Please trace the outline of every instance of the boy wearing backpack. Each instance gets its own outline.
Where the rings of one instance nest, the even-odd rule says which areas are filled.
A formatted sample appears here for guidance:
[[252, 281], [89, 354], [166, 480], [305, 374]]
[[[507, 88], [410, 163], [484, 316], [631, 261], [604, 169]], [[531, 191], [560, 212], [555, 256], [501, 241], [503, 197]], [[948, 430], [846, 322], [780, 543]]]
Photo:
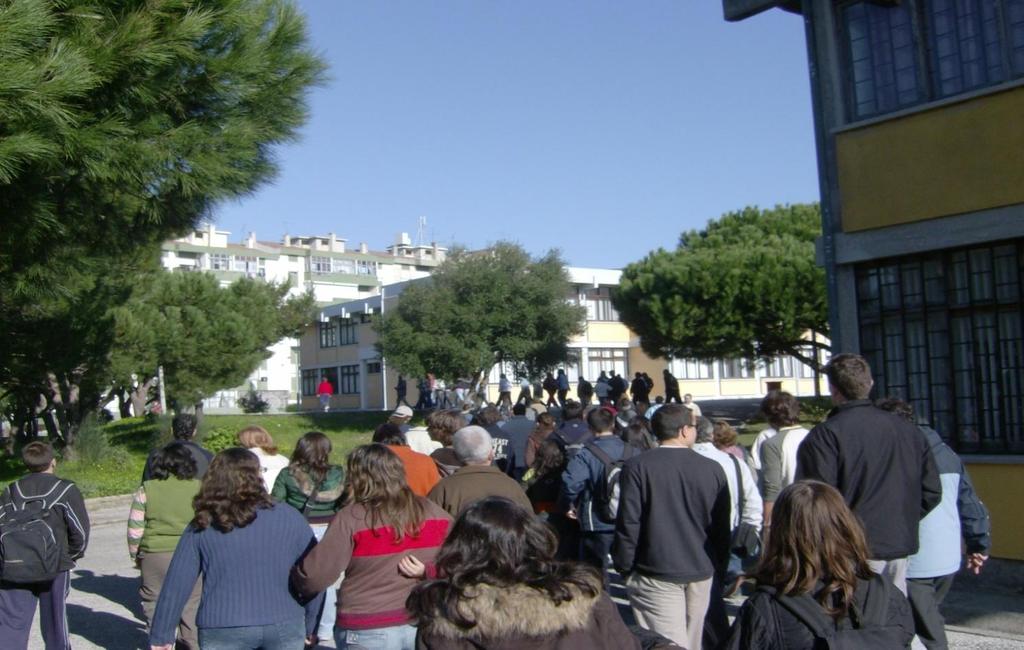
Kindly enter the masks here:
[[28, 444], [22, 449], [22, 459], [30, 473], [7, 487], [0, 497], [0, 532], [3, 536], [0, 547], [0, 613], [0, 648], [26, 649], [37, 602], [40, 610], [40, 629], [47, 649], [70, 648], [66, 614], [66, 600], [69, 589], [69, 571], [84, 553], [88, 541], [89, 522], [83, 498], [75, 483], [54, 476], [56, 463], [50, 443], [36, 441]]
[[600, 408], [591, 411], [586, 418], [592, 437], [571, 459], [562, 477], [562, 485], [559, 497], [559, 510], [579, 522], [581, 532], [580, 551], [580, 560], [601, 569], [607, 590], [609, 555], [614, 536], [617, 501], [617, 491], [614, 487], [622, 462], [640, 452], [614, 434], [614, 415], [608, 409]]

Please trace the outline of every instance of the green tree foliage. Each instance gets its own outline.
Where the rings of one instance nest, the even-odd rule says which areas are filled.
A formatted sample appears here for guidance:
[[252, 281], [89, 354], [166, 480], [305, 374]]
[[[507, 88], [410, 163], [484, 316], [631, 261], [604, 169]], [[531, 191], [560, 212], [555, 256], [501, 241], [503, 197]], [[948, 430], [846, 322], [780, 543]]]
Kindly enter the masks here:
[[581, 308], [567, 302], [571, 289], [563, 261], [555, 250], [535, 260], [519, 246], [511, 243], [499, 243], [486, 251], [474, 252], [454, 250], [429, 280], [406, 287], [399, 299], [396, 309], [383, 315], [376, 325], [379, 335], [378, 349], [390, 364], [409, 376], [422, 376], [429, 371], [446, 378], [467, 377], [481, 378], [496, 363], [508, 362], [533, 372], [550, 367], [567, 359], [569, 337], [581, 332], [585, 314]]
[[[805, 354], [803, 347], [812, 343], [803, 338], [809, 330], [827, 337], [827, 303], [824, 271], [815, 264], [814, 241], [822, 230], [818, 204], [782, 206], [763, 211], [752, 207], [726, 214], [700, 231], [684, 232], [675, 251], [658, 250], [624, 269], [621, 282], [612, 299], [624, 323], [640, 335], [643, 350], [653, 357], [710, 359], [723, 358], [767, 359], [779, 355], [791, 355], [816, 368], [815, 359]], [[819, 341], [817, 347], [828, 348]]]
[[315, 302], [311, 294], [288, 298], [288, 285], [273, 285], [257, 279], [241, 279], [223, 289], [213, 275], [204, 273], [172, 273], [160, 271], [143, 284], [129, 302], [115, 310], [115, 343], [111, 364], [115, 384], [133, 394], [133, 402], [139, 415], [158, 365], [163, 365], [166, 389], [171, 401], [181, 407], [190, 407], [217, 390], [241, 385], [263, 360], [269, 357], [268, 347], [284, 337], [297, 335], [311, 320]]
[[[107, 310], [126, 301], [140, 260], [155, 259], [161, 241], [189, 229], [219, 201], [251, 193], [275, 174], [273, 146], [293, 139], [306, 116], [305, 93], [322, 78], [323, 64], [309, 49], [302, 18], [291, 0], [11, 0], [0, 3], [0, 312], [0, 394], [16, 401], [18, 411], [35, 410], [62, 402], [74, 412], [91, 409], [99, 392], [87, 378], [100, 377], [111, 343], [112, 318]], [[78, 352], [49, 342], [74, 340]]]

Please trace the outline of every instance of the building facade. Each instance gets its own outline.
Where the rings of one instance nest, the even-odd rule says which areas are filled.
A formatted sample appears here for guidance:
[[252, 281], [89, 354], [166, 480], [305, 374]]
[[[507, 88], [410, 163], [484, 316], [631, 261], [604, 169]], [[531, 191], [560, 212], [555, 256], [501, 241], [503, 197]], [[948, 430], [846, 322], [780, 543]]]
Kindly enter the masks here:
[[[447, 249], [436, 245], [413, 245], [407, 233], [401, 233], [385, 251], [372, 251], [363, 242], [353, 249], [333, 233], [325, 236], [300, 236], [284, 235], [279, 242], [258, 241], [252, 232], [240, 243], [229, 242], [231, 233], [208, 224], [183, 237], [163, 243], [161, 254], [161, 265], [173, 272], [210, 272], [225, 286], [244, 277], [264, 279], [277, 284], [290, 283], [293, 295], [311, 291], [319, 305], [375, 296], [383, 285], [428, 276], [444, 259]], [[273, 410], [281, 410], [300, 399], [298, 339], [286, 337], [269, 348], [271, 354], [241, 387], [220, 391], [204, 401], [204, 408], [211, 411], [237, 409], [236, 400], [253, 388], [271, 403]]]
[[[695, 400], [735, 397], [760, 398], [771, 388], [786, 390], [798, 395], [815, 395], [815, 372], [793, 359], [785, 356], [766, 364], [751, 364], [740, 359], [708, 362], [651, 359], [641, 350], [638, 337], [622, 323], [611, 301], [611, 293], [618, 284], [621, 272], [614, 269], [568, 267], [573, 292], [567, 298], [587, 309], [583, 333], [571, 340], [569, 360], [563, 365], [572, 387], [571, 398], [581, 375], [593, 384], [601, 371], [618, 373], [628, 380], [637, 372], [647, 372], [656, 384], [652, 395], [664, 394], [663, 371], [667, 366], [679, 380], [682, 392], [693, 393]], [[377, 353], [373, 317], [395, 307], [407, 282], [382, 286], [380, 294], [368, 298], [341, 302], [322, 308], [319, 322], [306, 330], [300, 340], [302, 406], [306, 409], [318, 409], [317, 386], [325, 376], [335, 388], [330, 407], [338, 409], [391, 409], [396, 405], [398, 376]], [[495, 402], [500, 372], [514, 378], [513, 368], [492, 368], [487, 383], [488, 397]], [[413, 405], [418, 399], [417, 378], [407, 378], [407, 399]]]
[[727, 20], [739, 20], [775, 7], [802, 14], [806, 28], [822, 201], [823, 231], [819, 255], [828, 277], [833, 350], [864, 353], [875, 371], [875, 394], [899, 396], [912, 404], [920, 420], [930, 422], [967, 461], [976, 484], [992, 511], [996, 555], [1024, 560], [1024, 536], [1019, 528], [1015, 496], [1024, 485], [1024, 300], [1024, 0], [884, 0], [773, 2], [766, 0], [722, 0]]

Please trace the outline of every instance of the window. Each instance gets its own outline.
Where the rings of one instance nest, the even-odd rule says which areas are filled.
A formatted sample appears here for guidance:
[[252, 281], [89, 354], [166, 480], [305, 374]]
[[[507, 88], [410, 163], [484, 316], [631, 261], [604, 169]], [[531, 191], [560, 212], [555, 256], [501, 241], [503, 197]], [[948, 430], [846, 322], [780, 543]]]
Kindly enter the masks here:
[[581, 289], [578, 298], [579, 303], [585, 307], [587, 312], [587, 320], [592, 321], [611, 321], [616, 322], [620, 320], [617, 310], [615, 310], [611, 300], [611, 290], [608, 286], [595, 288]]
[[852, 112], [855, 119], [891, 111], [922, 101], [923, 95], [919, 77], [916, 46], [914, 36], [911, 3], [904, 2], [891, 6], [883, 6], [864, 1], [846, 5], [841, 11], [846, 47], [848, 85], [852, 99]]
[[377, 270], [377, 262], [362, 260], [357, 262], [357, 273], [361, 275], [375, 275]]
[[740, 359], [721, 360], [721, 377], [724, 379], [729, 379], [748, 378], [752, 376], [750, 364], [747, 360]]
[[382, 366], [381, 362], [367, 362], [367, 374], [380, 374], [382, 371]]
[[[861, 265], [856, 269], [862, 354], [870, 361], [875, 377], [874, 396], [893, 395], [910, 402], [920, 420], [930, 423], [957, 451], [1003, 451], [1019, 453], [1024, 451], [1024, 315], [1021, 300], [1021, 273], [1024, 268], [1024, 240], [1006, 243], [959, 249]], [[892, 280], [892, 300], [880, 299], [882, 283]]]
[[712, 369], [711, 364], [691, 359], [676, 359], [671, 361], [670, 366], [670, 372], [678, 379], [688, 379], [692, 380], [712, 378]]
[[347, 318], [338, 320], [339, 340], [339, 345], [348, 345], [357, 343], [356, 324], [354, 320], [350, 318]]
[[588, 299], [586, 303], [587, 315], [587, 320], [596, 321], [619, 321], [619, 315], [612, 305], [610, 298], [599, 298], [595, 299]]
[[765, 369], [767, 377], [793, 377], [793, 369], [792, 367], [793, 361], [789, 356], [773, 358], [767, 365]]
[[867, 118], [923, 102], [951, 96], [1000, 83], [1024, 74], [1024, 0], [912, 0], [883, 4], [865, 0], [844, 4], [839, 12], [849, 110], [852, 119]]
[[301, 390], [303, 396], [315, 396], [319, 382], [319, 375], [317, 370], [312, 369], [310, 370], [302, 370], [301, 377]]
[[229, 255], [221, 253], [212, 253], [210, 256], [210, 270], [220, 270], [225, 271], [230, 269], [231, 258]]
[[340, 373], [340, 383], [338, 391], [339, 394], [358, 394], [359, 390], [358, 386], [359, 370], [359, 365], [348, 365], [339, 367]]
[[600, 349], [590, 348], [587, 356], [588, 364], [586, 378], [593, 383], [603, 370], [610, 379], [613, 371], [628, 379], [627, 351], [623, 349]]
[[335, 347], [337, 344], [337, 331], [333, 319], [326, 322], [318, 322], [319, 332], [320, 347], [323, 348]]
[[353, 260], [347, 259], [333, 259], [333, 269], [334, 273], [355, 274], [355, 264]]
[[310, 272], [314, 274], [328, 274], [332, 272], [332, 265], [331, 258], [324, 256], [314, 256], [310, 258]]
[[260, 258], [256, 256], [249, 256], [235, 255], [232, 261], [232, 270], [246, 273], [248, 277], [265, 277], [265, 258]]

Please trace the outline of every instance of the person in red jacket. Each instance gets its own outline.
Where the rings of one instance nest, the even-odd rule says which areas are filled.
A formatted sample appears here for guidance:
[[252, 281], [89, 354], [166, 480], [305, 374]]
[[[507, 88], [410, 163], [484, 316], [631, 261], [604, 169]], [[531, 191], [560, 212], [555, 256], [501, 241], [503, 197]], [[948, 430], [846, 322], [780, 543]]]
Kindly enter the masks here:
[[329, 411], [331, 397], [334, 392], [333, 386], [327, 377], [324, 376], [317, 389], [317, 393], [321, 406], [325, 412]]

